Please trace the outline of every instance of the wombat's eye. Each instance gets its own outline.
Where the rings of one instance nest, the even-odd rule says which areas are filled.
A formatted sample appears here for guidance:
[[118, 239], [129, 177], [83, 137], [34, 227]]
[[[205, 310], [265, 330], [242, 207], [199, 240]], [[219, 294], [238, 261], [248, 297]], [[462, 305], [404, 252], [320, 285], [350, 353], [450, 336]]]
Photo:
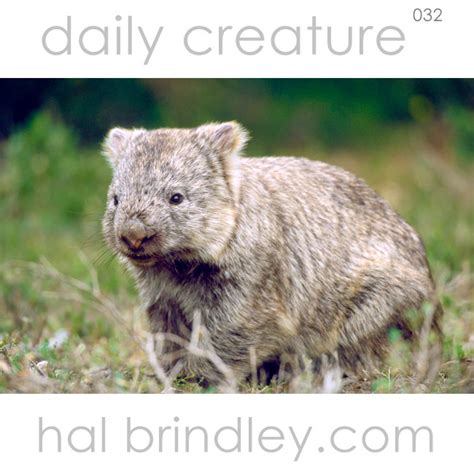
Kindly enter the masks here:
[[119, 202], [118, 196], [116, 195], [114, 195], [113, 198], [113, 202], [114, 206], [117, 206]]
[[179, 204], [183, 202], [184, 198], [184, 197], [182, 194], [178, 193], [171, 195], [170, 202], [172, 204]]

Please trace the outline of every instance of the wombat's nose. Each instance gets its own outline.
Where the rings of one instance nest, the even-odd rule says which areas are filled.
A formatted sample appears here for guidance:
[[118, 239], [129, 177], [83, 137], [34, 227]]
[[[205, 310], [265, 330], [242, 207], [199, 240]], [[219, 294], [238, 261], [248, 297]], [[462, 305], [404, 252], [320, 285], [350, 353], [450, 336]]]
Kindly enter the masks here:
[[123, 230], [120, 236], [121, 240], [128, 246], [130, 250], [135, 251], [139, 250], [145, 242], [151, 240], [154, 235], [149, 233], [143, 224], [137, 221], [129, 224], [125, 230]]

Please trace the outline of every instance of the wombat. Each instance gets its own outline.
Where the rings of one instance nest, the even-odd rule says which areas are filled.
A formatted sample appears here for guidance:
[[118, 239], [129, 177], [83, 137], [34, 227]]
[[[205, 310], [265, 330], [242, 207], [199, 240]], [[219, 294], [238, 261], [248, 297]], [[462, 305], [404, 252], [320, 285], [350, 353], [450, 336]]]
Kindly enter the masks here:
[[[360, 179], [338, 167], [304, 158], [286, 157], [242, 158], [241, 153], [247, 141], [248, 134], [236, 121], [185, 129], [162, 128], [154, 130], [113, 128], [108, 134], [103, 148], [114, 172], [103, 222], [104, 237], [111, 249], [132, 270], [154, 332], [170, 334], [162, 348], [162, 363], [168, 370], [178, 359], [186, 371], [216, 384], [223, 377], [215, 358], [187, 351], [179, 341], [191, 339], [197, 315], [202, 329], [202, 344], [224, 364], [238, 381], [245, 379], [255, 369], [277, 361], [312, 360], [316, 371], [323, 357], [330, 357], [347, 374], [363, 375], [381, 364], [388, 346], [387, 335], [390, 328], [396, 328], [407, 338], [414, 334], [406, 311], [419, 309], [425, 301], [436, 302], [435, 291], [423, 244], [416, 232], [378, 195]], [[441, 310], [438, 306], [431, 324], [438, 327]]]

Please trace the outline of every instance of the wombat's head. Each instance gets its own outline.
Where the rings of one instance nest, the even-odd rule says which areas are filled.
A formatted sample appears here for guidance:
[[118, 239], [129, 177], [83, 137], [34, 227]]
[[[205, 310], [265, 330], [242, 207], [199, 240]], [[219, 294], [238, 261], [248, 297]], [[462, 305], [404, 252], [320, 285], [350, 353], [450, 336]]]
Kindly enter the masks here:
[[225, 248], [231, 236], [235, 225], [239, 193], [239, 154], [246, 141], [246, 132], [235, 122], [211, 124], [192, 129], [158, 129], [149, 131], [142, 129], [128, 130], [114, 127], [105, 139], [104, 150], [113, 170], [113, 176], [108, 193], [108, 200], [103, 223], [104, 236], [111, 249], [137, 265], [152, 266], [165, 258], [195, 259], [211, 262], [217, 260]]

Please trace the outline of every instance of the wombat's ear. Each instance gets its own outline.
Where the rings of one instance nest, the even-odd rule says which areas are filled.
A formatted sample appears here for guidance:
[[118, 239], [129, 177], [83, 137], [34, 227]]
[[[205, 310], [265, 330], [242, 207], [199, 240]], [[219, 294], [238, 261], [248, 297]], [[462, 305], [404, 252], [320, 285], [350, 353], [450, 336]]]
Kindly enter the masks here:
[[248, 133], [241, 125], [234, 121], [217, 124], [212, 124], [204, 125], [198, 128], [199, 133], [203, 134], [210, 147], [216, 152], [223, 169], [225, 178], [229, 185], [235, 199], [238, 200], [240, 184], [239, 161], [239, 154], [244, 148], [248, 140]]
[[123, 153], [126, 147], [130, 137], [132, 131], [121, 128], [114, 128], [109, 131], [106, 137], [103, 144], [103, 153], [104, 155], [112, 166], [115, 166], [119, 158]]
[[223, 155], [232, 155], [230, 154], [238, 155], [244, 148], [248, 140], [248, 133], [238, 122], [232, 121], [234, 122], [228, 122], [216, 125], [213, 134], [211, 135], [211, 139], [214, 149], [216, 149]]

